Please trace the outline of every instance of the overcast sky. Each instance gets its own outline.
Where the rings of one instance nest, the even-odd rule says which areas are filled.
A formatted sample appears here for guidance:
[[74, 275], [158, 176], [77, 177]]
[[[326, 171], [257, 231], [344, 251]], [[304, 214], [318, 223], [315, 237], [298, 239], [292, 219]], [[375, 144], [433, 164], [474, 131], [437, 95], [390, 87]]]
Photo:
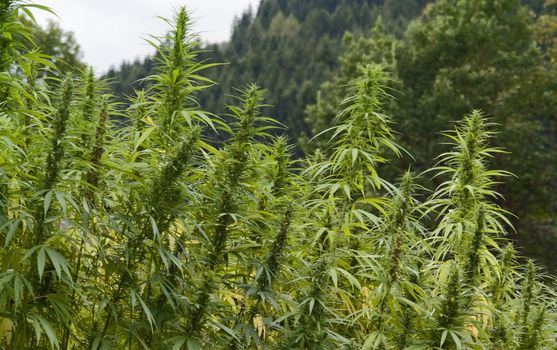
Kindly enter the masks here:
[[[117, 65], [124, 60], [132, 60], [152, 52], [152, 49], [141, 39], [150, 34], [163, 35], [169, 27], [162, 21], [156, 16], [171, 17], [174, 9], [184, 5], [192, 12], [195, 19], [194, 30], [199, 33], [204, 42], [222, 42], [229, 38], [234, 17], [239, 15], [251, 5], [255, 10], [260, 0], [99, 0], [38, 0], [37, 3], [51, 7], [58, 14], [62, 29], [73, 31], [84, 53], [84, 60], [95, 67], [101, 73], [105, 72], [113, 65]], [[37, 13], [38, 21], [43, 24], [53, 16]]]

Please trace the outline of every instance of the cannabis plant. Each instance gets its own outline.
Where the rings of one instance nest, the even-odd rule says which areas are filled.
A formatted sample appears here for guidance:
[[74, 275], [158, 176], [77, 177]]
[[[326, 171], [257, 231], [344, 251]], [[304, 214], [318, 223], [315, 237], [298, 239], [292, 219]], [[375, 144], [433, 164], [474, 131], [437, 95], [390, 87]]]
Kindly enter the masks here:
[[[197, 98], [216, 83], [202, 76], [204, 70], [218, 66], [198, 59], [200, 47], [190, 29], [190, 16], [184, 8], [177, 12], [168, 35], [148, 40], [159, 52], [156, 69], [145, 88], [128, 97], [128, 108], [122, 108], [90, 67], [79, 74], [49, 74], [55, 66], [35, 48], [22, 16], [32, 17], [29, 5], [15, 0], [0, 3], [0, 245], [0, 349], [87, 349], [92, 350], [131, 349], [368, 349], [552, 349], [557, 336], [555, 294], [551, 281], [533, 261], [524, 261], [508, 238], [514, 228], [495, 188], [510, 173], [492, 169], [494, 155], [508, 156], [491, 146], [498, 126], [480, 111], [473, 111], [447, 133], [446, 152], [439, 156], [437, 166], [421, 175], [410, 170], [391, 180], [384, 168], [391, 158], [406, 154], [397, 144], [396, 119], [384, 110], [395, 102], [390, 95], [390, 79], [383, 66], [369, 63], [359, 67], [359, 76], [344, 87], [349, 95], [340, 105], [333, 125], [321, 134], [330, 138], [324, 149], [296, 159], [290, 141], [280, 134], [283, 126], [266, 116], [265, 91], [254, 84], [242, 87], [224, 115], [208, 114], [199, 104]], [[428, 177], [438, 179], [439, 187], [429, 190], [420, 184]]]

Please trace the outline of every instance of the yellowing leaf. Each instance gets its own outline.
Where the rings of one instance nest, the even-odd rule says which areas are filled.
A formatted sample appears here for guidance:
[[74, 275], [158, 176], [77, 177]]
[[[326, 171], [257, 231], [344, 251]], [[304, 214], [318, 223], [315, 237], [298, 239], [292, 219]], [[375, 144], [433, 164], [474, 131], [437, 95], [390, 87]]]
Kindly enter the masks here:
[[253, 324], [259, 336], [263, 339], [265, 338], [266, 330], [263, 318], [262, 317], [260, 314], [256, 314], [253, 318]]
[[13, 331], [13, 324], [10, 319], [0, 318], [0, 344], [3, 344], [10, 345]]

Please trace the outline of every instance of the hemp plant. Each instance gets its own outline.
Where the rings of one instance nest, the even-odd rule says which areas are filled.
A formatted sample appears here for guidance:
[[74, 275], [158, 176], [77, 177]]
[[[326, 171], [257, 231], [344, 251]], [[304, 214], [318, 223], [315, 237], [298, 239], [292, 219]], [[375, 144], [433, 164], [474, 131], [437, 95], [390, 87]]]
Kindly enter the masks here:
[[[296, 159], [292, 142], [280, 134], [285, 126], [266, 116], [265, 91], [254, 85], [247, 85], [222, 116], [204, 111], [197, 98], [216, 83], [201, 74], [218, 64], [203, 61], [186, 9], [178, 9], [168, 35], [148, 40], [159, 52], [154, 73], [123, 109], [91, 68], [74, 75], [50, 74], [55, 65], [32, 44], [31, 28], [20, 18], [33, 16], [29, 9], [40, 6], [12, 0], [0, 3], [0, 301], [0, 349], [77, 350], [320, 349], [432, 349], [552, 350], [557, 336], [555, 292], [551, 280], [534, 261], [526, 261], [509, 238], [513, 229], [497, 188], [510, 173], [492, 168], [494, 155], [511, 156], [492, 146], [498, 126], [480, 111], [471, 111], [447, 133], [447, 151], [438, 157], [437, 167], [418, 175], [409, 170], [391, 180], [385, 168], [392, 157], [403, 157], [406, 152], [396, 144], [396, 116], [385, 115], [384, 108], [393, 103], [388, 75], [381, 65], [363, 64], [358, 77], [347, 86], [348, 98], [339, 105], [335, 124], [321, 134], [331, 136], [324, 148]], [[433, 176], [441, 183], [435, 190], [422, 187]]]

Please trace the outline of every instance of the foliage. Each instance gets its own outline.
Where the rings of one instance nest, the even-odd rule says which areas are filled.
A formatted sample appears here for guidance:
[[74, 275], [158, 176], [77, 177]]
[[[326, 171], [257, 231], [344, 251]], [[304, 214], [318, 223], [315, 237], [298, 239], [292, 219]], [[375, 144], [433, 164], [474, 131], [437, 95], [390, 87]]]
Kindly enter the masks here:
[[[222, 118], [202, 110], [195, 96], [214, 83], [200, 74], [213, 65], [200, 62], [187, 11], [180, 9], [167, 36], [151, 40], [159, 53], [155, 74], [149, 77], [149, 89], [137, 91], [127, 111], [118, 113], [104, 83], [89, 68], [76, 78], [70, 74], [61, 79], [29, 74], [54, 69], [47, 58], [25, 48], [33, 46], [18, 19], [22, 4], [13, 3], [4, 14], [4, 28], [21, 31], [5, 52], [2, 88], [8, 96], [0, 107], [0, 224], [0, 349], [361, 349], [548, 349], [554, 346], [556, 314], [555, 294], [534, 262], [519, 265], [515, 251], [505, 238], [511, 228], [510, 215], [497, 204], [496, 184], [508, 173], [491, 169], [493, 156], [502, 150], [491, 146], [495, 126], [480, 111], [473, 111], [445, 135], [450, 147], [428, 173], [442, 181], [425, 202], [419, 200], [426, 191], [409, 170], [393, 185], [380, 171], [391, 155], [402, 155], [394, 139], [393, 120], [383, 109], [390, 104], [389, 81], [382, 65], [360, 65], [357, 76], [350, 81], [334, 126], [323, 132], [330, 138], [328, 154], [319, 151], [295, 162], [287, 138], [273, 135], [279, 124], [266, 116], [265, 92], [253, 84], [245, 87]], [[35, 58], [38, 70], [25, 71], [26, 61]], [[226, 141], [215, 142], [215, 132]]]
[[[555, 126], [554, 120], [555, 102], [554, 27], [551, 2], [547, 3], [541, 15], [537, 17], [517, 0], [484, 1], [476, 0], [438, 1], [426, 7], [422, 17], [412, 22], [401, 40], [374, 30], [367, 38], [362, 38], [344, 50], [342, 69], [333, 80], [322, 85], [317, 97], [317, 103], [306, 110], [306, 119], [312, 127], [312, 134], [331, 122], [338, 109], [334, 106], [348, 95], [342, 84], [352, 76], [347, 68], [369, 62], [384, 63], [395, 79], [391, 92], [399, 99], [388, 109], [398, 116], [401, 133], [399, 140], [403, 147], [411, 149], [413, 158], [407, 157], [390, 168], [405, 169], [410, 165], [424, 171], [434, 164], [433, 157], [443, 149], [441, 131], [454, 117], [474, 108], [480, 108], [502, 126], [496, 144], [513, 153], [513, 157], [495, 156], [497, 166], [511, 170], [516, 175], [497, 187], [506, 200], [499, 199], [498, 203], [517, 214], [512, 220], [520, 233], [514, 237], [526, 249], [529, 255], [539, 257], [554, 271], [556, 265], [552, 254], [540, 247], [552, 246], [555, 236], [554, 208], [555, 160], [557, 150], [554, 138]], [[435, 179], [429, 186], [438, 185]], [[324, 147], [317, 139], [317, 146]]]

